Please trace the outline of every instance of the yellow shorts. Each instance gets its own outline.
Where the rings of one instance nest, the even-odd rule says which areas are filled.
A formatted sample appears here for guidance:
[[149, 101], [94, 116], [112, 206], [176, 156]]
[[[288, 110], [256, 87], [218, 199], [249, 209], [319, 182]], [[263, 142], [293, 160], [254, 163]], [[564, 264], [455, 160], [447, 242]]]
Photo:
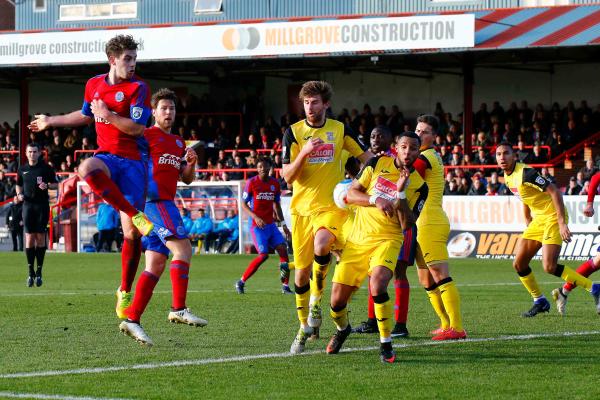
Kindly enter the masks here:
[[446, 224], [440, 224], [436, 225], [430, 225], [418, 227], [417, 232], [417, 240], [418, 244], [416, 252], [416, 259], [417, 265], [421, 267], [439, 264], [448, 262], [449, 257], [447, 247], [448, 238], [450, 231], [450, 226]]
[[383, 241], [375, 241], [363, 243], [359, 245], [352, 242], [347, 242], [341, 257], [340, 263], [336, 267], [332, 282], [355, 287], [359, 287], [367, 275], [371, 273], [373, 268], [379, 266], [383, 266], [389, 269], [393, 272], [396, 266], [396, 262], [402, 245], [402, 241], [389, 240]]
[[342, 230], [342, 226], [346, 220], [347, 212], [342, 210], [318, 212], [310, 216], [302, 216], [291, 214], [292, 222], [292, 241], [295, 269], [303, 269], [312, 266], [314, 258], [314, 237], [317, 231], [322, 228], [326, 229], [336, 237], [333, 247], [339, 249], [341, 248], [341, 244], [338, 239], [341, 235]]
[[[560, 246], [562, 245], [563, 241], [561, 237], [558, 222], [556, 216], [551, 216], [549, 217], [534, 217], [531, 222], [522, 234], [522, 238], [539, 242], [543, 245], [548, 244], [552, 244]], [[568, 216], [566, 216], [567, 221], [568, 223]]]

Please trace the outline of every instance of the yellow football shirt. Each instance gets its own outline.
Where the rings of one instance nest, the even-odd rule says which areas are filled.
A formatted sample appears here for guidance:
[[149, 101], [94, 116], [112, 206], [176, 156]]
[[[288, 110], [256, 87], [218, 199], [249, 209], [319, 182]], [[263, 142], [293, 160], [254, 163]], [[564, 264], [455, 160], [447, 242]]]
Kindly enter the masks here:
[[424, 179], [427, 184], [429, 191], [428, 196], [420, 216], [417, 221], [417, 225], [418, 229], [424, 228], [428, 225], [441, 225], [439, 224], [449, 225], [449, 220], [442, 206], [442, 201], [445, 181], [444, 178], [444, 172], [443, 161], [435, 149], [431, 148], [422, 151], [419, 157], [420, 162], [424, 162], [426, 166]]
[[357, 157], [365, 151], [359, 141], [349, 128], [339, 121], [327, 119], [322, 127], [311, 127], [306, 120], [299, 121], [288, 128], [284, 135], [282, 164], [288, 164], [294, 161], [305, 144], [313, 138], [321, 138], [324, 144], [312, 152], [307, 158], [298, 178], [292, 183], [293, 193], [290, 208], [291, 214], [309, 216], [314, 213], [332, 210], [338, 210], [333, 200], [333, 191], [337, 183], [344, 179], [344, 173], [345, 161], [342, 156], [343, 150], [347, 150], [352, 155]]
[[511, 191], [515, 195], [519, 197], [530, 209], [533, 216], [556, 216], [556, 211], [551, 196], [545, 191], [550, 182], [538, 173], [538, 171], [527, 165], [516, 161], [515, 167], [511, 174], [504, 173], [505, 184]]
[[[392, 218], [387, 216], [380, 210], [374, 206], [357, 207], [352, 230], [347, 240], [356, 244], [360, 244], [367, 240], [403, 240], [402, 228], [397, 216]], [[370, 195], [376, 195], [391, 201], [395, 201], [397, 191], [396, 184], [399, 177], [399, 171], [395, 164], [395, 159], [388, 156], [373, 157], [365, 166], [357, 177], [357, 181], [366, 189], [366, 193]], [[416, 170], [410, 174], [408, 186], [405, 190], [409, 206], [417, 214], [426, 202], [428, 191], [426, 184]]]

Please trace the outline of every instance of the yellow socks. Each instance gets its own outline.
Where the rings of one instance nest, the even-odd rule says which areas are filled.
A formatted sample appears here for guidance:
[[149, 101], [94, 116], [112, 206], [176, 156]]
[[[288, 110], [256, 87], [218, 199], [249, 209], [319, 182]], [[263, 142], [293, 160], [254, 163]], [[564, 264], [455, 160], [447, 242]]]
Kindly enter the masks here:
[[295, 286], [295, 296], [297, 313], [300, 323], [303, 327], [307, 326], [307, 323], [309, 311], [309, 299], [310, 291], [309, 293], [310, 284], [306, 284], [305, 286], [299, 287]]
[[450, 327], [459, 332], [463, 332], [462, 320], [460, 308], [460, 296], [457, 288], [451, 277], [442, 280], [438, 286], [443, 304], [450, 321]]
[[568, 267], [558, 264], [555, 273], [555, 275], [561, 278], [567, 282], [571, 283], [577, 286], [584, 288], [588, 291], [591, 291], [592, 285], [592, 281], [589, 279], [583, 276], [574, 270]]
[[375, 313], [381, 339], [385, 339], [388, 342], [391, 337], [392, 326], [393, 318], [393, 308], [392, 303], [387, 292], [379, 295], [373, 296]]
[[436, 284], [434, 287], [425, 289], [428, 296], [431, 304], [435, 312], [438, 316], [440, 320], [440, 328], [445, 330], [450, 327], [450, 320], [445, 308], [444, 303], [441, 296], [441, 292]]
[[519, 278], [525, 287], [529, 292], [531, 294], [532, 298], [536, 299], [542, 296], [542, 293], [539, 287], [531, 268], [528, 267], [526, 271], [518, 272]]
[[335, 311], [332, 307], [330, 310], [330, 315], [334, 322], [338, 330], [341, 331], [345, 329], [349, 324], [348, 317], [348, 313], [347, 306], [344, 306], [341, 310]]

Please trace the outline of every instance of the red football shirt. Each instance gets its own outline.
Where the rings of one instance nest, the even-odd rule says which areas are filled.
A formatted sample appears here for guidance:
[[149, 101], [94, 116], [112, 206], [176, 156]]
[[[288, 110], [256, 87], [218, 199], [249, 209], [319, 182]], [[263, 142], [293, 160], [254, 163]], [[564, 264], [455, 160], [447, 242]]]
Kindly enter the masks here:
[[183, 158], [185, 154], [185, 142], [178, 136], [163, 132], [159, 127], [152, 127], [145, 130], [144, 135], [149, 145], [150, 149], [148, 167], [148, 183], [147, 200], [174, 200], [176, 194], [177, 184], [181, 169], [187, 164]]
[[[95, 99], [103, 100], [110, 111], [122, 117], [130, 118], [135, 122], [145, 126], [151, 114], [150, 96], [150, 87], [136, 76], [129, 80], [113, 85], [107, 83], [107, 73], [90, 78], [86, 84], [82, 110], [82, 114], [94, 118], [91, 109], [91, 102]], [[121, 131], [113, 125], [100, 118], [95, 118], [98, 147], [98, 152], [104, 152], [135, 160], [141, 159], [141, 154], [146, 151], [146, 145], [143, 137], [134, 137]]]
[[[268, 178], [267, 182], [262, 181], [259, 176], [255, 176], [247, 180], [243, 195], [243, 200], [247, 203], [251, 203], [250, 207], [256, 215], [260, 217], [266, 224], [270, 224], [274, 222], [273, 210], [273, 202], [280, 202], [280, 186], [277, 180], [272, 177]], [[254, 219], [251, 225], [256, 226]]]

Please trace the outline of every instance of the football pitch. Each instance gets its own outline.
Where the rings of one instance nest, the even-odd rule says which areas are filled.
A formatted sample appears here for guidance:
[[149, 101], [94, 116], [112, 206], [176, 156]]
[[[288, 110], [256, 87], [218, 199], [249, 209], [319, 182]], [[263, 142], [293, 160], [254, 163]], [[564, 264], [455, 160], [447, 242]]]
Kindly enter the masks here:
[[[419, 288], [414, 269], [410, 269], [411, 297], [408, 325], [410, 338], [394, 340], [398, 360], [393, 366], [379, 363], [378, 336], [351, 334], [340, 355], [327, 355], [323, 350], [335, 327], [325, 312], [320, 340], [308, 343], [306, 355], [289, 356], [289, 348], [298, 327], [293, 296], [281, 294], [276, 257], [272, 256], [246, 284], [246, 294], [240, 297], [233, 288], [251, 256], [193, 256], [187, 305], [196, 313], [209, 321], [208, 327], [198, 328], [167, 323], [171, 292], [168, 270], [163, 276], [141, 322], [156, 345], [147, 349], [118, 332], [114, 293], [120, 280], [120, 254], [47, 254], [43, 287], [26, 288], [24, 254], [0, 253], [0, 398], [77, 399], [255, 399], [337, 399], [444, 398], [600, 399], [600, 386], [596, 383], [600, 372], [600, 317], [596, 314], [591, 295], [577, 288], [569, 297], [567, 317], [560, 317], [553, 306], [551, 313], [526, 320], [519, 315], [531, 306], [531, 300], [508, 261], [480, 260], [452, 260], [451, 271], [461, 293], [463, 321], [470, 338], [466, 341], [433, 343], [428, 334], [437, 322], [423, 289]], [[355, 296], [349, 317], [354, 325], [365, 319], [367, 290], [362, 288]], [[561, 281], [542, 272], [539, 262], [532, 262], [533, 269], [546, 296]]]

